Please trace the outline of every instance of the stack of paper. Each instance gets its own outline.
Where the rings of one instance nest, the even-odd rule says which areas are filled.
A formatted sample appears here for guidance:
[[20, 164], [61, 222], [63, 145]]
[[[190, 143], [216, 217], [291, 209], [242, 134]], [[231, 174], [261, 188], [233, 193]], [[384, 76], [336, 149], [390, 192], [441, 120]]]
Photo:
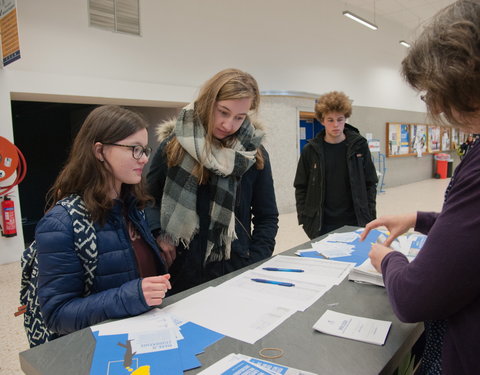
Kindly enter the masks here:
[[327, 237], [326, 239], [316, 242], [312, 243], [312, 248], [322, 255], [328, 259], [334, 258], [347, 257], [351, 255], [354, 250], [354, 246], [350, 244], [343, 242], [337, 242], [329, 241]]
[[384, 345], [388, 333], [391, 326], [391, 322], [360, 317], [349, 315], [327, 310], [314, 325], [313, 328], [320, 332], [336, 336], [369, 343], [379, 345]]
[[352, 281], [361, 282], [372, 284], [384, 287], [383, 277], [382, 274], [377, 271], [376, 270], [371, 263], [370, 259], [368, 258], [359, 266], [353, 268], [349, 274], [348, 279]]
[[[401, 252], [411, 261], [415, 258], [423, 245], [427, 237], [426, 235], [415, 233], [409, 233], [398, 237], [392, 242], [391, 247], [395, 250]], [[348, 278], [352, 281], [367, 283], [385, 287], [382, 274], [377, 271], [373, 266], [369, 258], [367, 258], [362, 264], [353, 268], [350, 273]], [[382, 234], [378, 238], [377, 242], [382, 243], [386, 240], [386, 235]]]
[[240, 354], [234, 354], [232, 353], [222, 359], [206, 369], [200, 372], [199, 375], [231, 375], [235, 374], [268, 375], [317, 375], [313, 373], [302, 371], [251, 357]]
[[122, 375], [129, 375], [133, 373], [142, 373], [180, 375], [185, 371], [202, 366], [196, 356], [204, 351], [206, 347], [221, 339], [223, 335], [192, 323], [181, 321], [162, 310], [154, 309], [144, 314], [125, 319], [97, 325], [90, 327], [96, 342], [94, 354], [89, 374]]

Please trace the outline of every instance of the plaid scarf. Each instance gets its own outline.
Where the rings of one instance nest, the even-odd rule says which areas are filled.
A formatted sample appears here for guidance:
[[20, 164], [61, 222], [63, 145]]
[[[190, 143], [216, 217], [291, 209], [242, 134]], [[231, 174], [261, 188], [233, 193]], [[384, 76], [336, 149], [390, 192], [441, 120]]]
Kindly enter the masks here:
[[241, 177], [256, 161], [255, 154], [265, 134], [253, 126], [247, 117], [235, 135], [235, 141], [231, 148], [210, 145], [210, 151], [206, 150], [205, 130], [194, 113], [194, 104], [192, 103], [182, 109], [176, 123], [174, 133], [178, 141], [186, 152], [185, 156], [179, 165], [169, 168], [167, 173], [160, 212], [161, 234], [162, 238], [176, 245], [181, 242], [187, 249], [191, 240], [199, 231], [199, 220], [196, 210], [198, 179], [192, 173], [195, 166], [201, 164], [211, 172], [209, 183], [211, 187], [210, 220], [204, 264], [212, 262], [230, 259], [231, 243], [236, 238], [234, 208], [237, 186]]

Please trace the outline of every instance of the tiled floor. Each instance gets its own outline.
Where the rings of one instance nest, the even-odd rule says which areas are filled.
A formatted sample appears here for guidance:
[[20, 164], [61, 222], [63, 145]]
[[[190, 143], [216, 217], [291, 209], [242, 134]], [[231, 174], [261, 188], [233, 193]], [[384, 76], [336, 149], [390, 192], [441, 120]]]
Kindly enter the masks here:
[[[23, 329], [22, 317], [14, 318], [13, 313], [18, 305], [18, 293], [20, 282], [20, 266], [18, 261], [7, 265], [0, 265], [0, 293], [2, 300], [0, 307], [0, 360], [0, 373], [12, 375], [22, 374], [19, 364], [18, 355], [19, 351], [27, 350], [28, 346]], [[386, 189], [385, 193], [379, 194], [377, 198], [377, 215], [404, 213], [418, 210], [427, 211], [440, 211], [444, 193], [450, 179], [439, 180], [431, 179], [407, 185]], [[296, 212], [280, 215], [279, 231], [277, 237], [276, 254], [307, 241], [308, 238], [297, 224]]]

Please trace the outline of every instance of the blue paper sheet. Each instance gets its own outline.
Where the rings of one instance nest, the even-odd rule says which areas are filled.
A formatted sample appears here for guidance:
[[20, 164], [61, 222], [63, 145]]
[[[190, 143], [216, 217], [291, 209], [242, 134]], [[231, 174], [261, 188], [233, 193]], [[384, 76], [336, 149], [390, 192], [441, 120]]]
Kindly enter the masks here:
[[98, 331], [93, 333], [96, 343], [95, 350], [90, 370], [90, 375], [142, 375], [157, 374], [182, 375], [185, 371], [202, 366], [196, 357], [197, 354], [201, 353], [209, 346], [225, 336], [205, 328], [193, 323], [189, 322], [181, 326], [181, 331], [184, 338], [178, 341], [178, 349], [174, 349], [149, 353], [136, 354], [130, 355], [125, 347], [117, 344], [127, 345], [128, 338], [128, 334], [110, 335], [105, 335], [99, 336]]
[[[373, 228], [369, 233], [365, 240], [361, 242], [358, 238], [348, 244], [354, 245], [354, 249], [351, 255], [343, 257], [338, 257], [331, 259], [336, 261], [353, 262], [357, 267], [361, 264], [368, 258], [368, 254], [371, 248], [371, 243], [376, 241], [379, 236], [382, 232]], [[313, 251], [302, 252], [299, 256], [308, 257], [312, 257], [317, 258], [326, 259], [316, 251], [312, 250]]]

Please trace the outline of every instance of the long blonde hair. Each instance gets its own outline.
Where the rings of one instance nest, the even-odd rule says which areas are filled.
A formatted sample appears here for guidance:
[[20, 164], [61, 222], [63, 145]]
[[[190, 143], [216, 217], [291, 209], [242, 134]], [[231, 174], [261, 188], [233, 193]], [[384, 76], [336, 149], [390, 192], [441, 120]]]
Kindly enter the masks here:
[[[250, 74], [237, 69], [226, 69], [219, 72], [212, 77], [203, 85], [195, 102], [195, 116], [205, 129], [206, 137], [207, 153], [212, 145], [223, 147], [229, 147], [235, 139], [235, 134], [223, 140], [217, 140], [213, 135], [215, 103], [219, 101], [252, 98], [250, 111], [257, 111], [259, 106], [260, 96], [257, 82]], [[179, 164], [185, 155], [185, 151], [174, 136], [168, 144], [166, 148], [167, 160], [167, 165], [171, 167]], [[207, 182], [209, 174], [208, 170], [202, 165], [197, 164], [192, 173], [199, 179], [199, 183], [203, 184]], [[264, 165], [264, 159], [263, 154], [259, 148], [256, 154], [256, 165], [257, 169], [263, 169]]]

